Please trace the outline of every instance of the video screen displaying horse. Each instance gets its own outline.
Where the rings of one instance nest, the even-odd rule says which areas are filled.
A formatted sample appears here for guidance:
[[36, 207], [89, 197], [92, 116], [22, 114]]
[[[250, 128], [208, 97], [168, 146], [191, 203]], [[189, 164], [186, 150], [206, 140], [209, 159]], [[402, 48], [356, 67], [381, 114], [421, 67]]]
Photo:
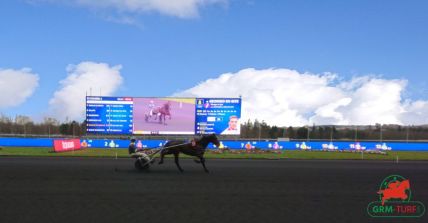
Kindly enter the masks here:
[[195, 98], [134, 98], [133, 119], [133, 134], [194, 134], [195, 118]]

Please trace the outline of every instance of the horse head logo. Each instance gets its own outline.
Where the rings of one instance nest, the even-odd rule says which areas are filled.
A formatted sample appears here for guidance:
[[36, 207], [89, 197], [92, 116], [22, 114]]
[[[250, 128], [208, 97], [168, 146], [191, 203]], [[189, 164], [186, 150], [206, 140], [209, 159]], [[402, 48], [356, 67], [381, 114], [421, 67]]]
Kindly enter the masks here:
[[380, 200], [382, 201], [382, 205], [384, 205], [386, 200], [387, 201], [392, 200], [392, 199], [397, 200], [406, 201], [410, 200], [410, 194], [411, 196], [410, 188], [410, 184], [409, 180], [402, 177], [398, 175], [393, 175], [388, 177], [382, 182], [381, 187], [377, 193], [380, 195]]

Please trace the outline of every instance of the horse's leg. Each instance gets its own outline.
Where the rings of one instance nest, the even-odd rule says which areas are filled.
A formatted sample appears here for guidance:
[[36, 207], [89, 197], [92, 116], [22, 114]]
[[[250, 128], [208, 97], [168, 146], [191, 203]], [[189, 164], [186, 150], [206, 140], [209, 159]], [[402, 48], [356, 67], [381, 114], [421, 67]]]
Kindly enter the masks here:
[[209, 172], [205, 165], [205, 159], [202, 155], [200, 158], [200, 162], [201, 162], [206, 173], [210, 173]]
[[181, 167], [179, 163], [179, 153], [177, 152], [178, 153], [174, 153], [175, 162], [177, 167], [180, 171], [181, 172], [185, 171], [181, 168]]
[[196, 158], [199, 158], [199, 160], [198, 162], [195, 158], [195, 162], [200, 163], [201, 163], [206, 173], [208, 173], [209, 172], [205, 165], [205, 158], [203, 157], [204, 155], [204, 151], [202, 150], [198, 150], [200, 151], [196, 151], [194, 152], [196, 153], [191, 155], [198, 157]]
[[160, 162], [159, 160], [158, 164], [163, 164], [164, 160], [165, 153], [163, 152], [166, 150], [164, 150], [160, 152]]

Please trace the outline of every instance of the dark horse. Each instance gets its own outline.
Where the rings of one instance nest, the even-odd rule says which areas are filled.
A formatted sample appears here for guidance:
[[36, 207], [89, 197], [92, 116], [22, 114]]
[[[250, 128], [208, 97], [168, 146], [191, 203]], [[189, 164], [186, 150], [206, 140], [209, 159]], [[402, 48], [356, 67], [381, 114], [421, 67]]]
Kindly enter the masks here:
[[[171, 114], [170, 112], [171, 102], [169, 101], [166, 103], [162, 105], [164, 106], [160, 107], [160, 106], [153, 109], [152, 112], [153, 115], [155, 120], [159, 117], [159, 123], [162, 123], [166, 125], [165, 119], [166, 121], [166, 116], [169, 116], [169, 119], [171, 119]], [[152, 116], [149, 114], [145, 114], [145, 120], [147, 123]]]
[[209, 172], [205, 165], [205, 159], [203, 156], [207, 147], [209, 143], [212, 143], [218, 147], [221, 145], [217, 138], [215, 134], [210, 135], [206, 135], [187, 144], [186, 141], [180, 140], [173, 140], [169, 141], [164, 145], [164, 149], [161, 153], [159, 164], [163, 163], [164, 156], [168, 154], [173, 154], [175, 159], [175, 163], [180, 171], [183, 172], [183, 170], [179, 164], [179, 153], [182, 153], [199, 158], [199, 160], [194, 161], [202, 164], [205, 172]]

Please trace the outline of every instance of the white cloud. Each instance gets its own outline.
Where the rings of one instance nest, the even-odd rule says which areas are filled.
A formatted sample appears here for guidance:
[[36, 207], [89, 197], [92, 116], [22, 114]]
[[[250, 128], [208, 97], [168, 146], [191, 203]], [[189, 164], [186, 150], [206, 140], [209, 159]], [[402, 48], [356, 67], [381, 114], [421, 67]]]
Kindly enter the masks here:
[[360, 87], [353, 91], [347, 93], [351, 95], [352, 101], [349, 105], [340, 109], [340, 111], [346, 118], [345, 124], [351, 124], [355, 123], [370, 124], [380, 123], [391, 124], [403, 124], [403, 122], [400, 118], [400, 115], [403, 111], [402, 98], [401, 96], [408, 82], [403, 80], [369, 79], [360, 86]]
[[120, 16], [115, 16], [107, 15], [103, 17], [101, 17], [105, 20], [109, 22], [111, 22], [119, 24], [130, 25], [140, 28], [144, 28], [143, 24], [140, 22], [135, 18], [131, 16], [122, 15]]
[[428, 101], [404, 101], [402, 96], [407, 84], [407, 80], [388, 80], [373, 76], [365, 76], [353, 78], [349, 81], [344, 81], [337, 75], [329, 73], [320, 74], [300, 73], [294, 70], [284, 69], [275, 69], [257, 70], [249, 68], [233, 73], [222, 74], [217, 78], [207, 80], [189, 89], [177, 93], [173, 96], [212, 97], [237, 97], [242, 96], [243, 100], [242, 118], [263, 120], [270, 124], [281, 126], [296, 126], [318, 124], [334, 124], [353, 125], [382, 123], [387, 124], [428, 124], [428, 118], [423, 114], [428, 114]]
[[164, 15], [173, 16], [181, 18], [188, 18], [197, 17], [199, 14], [199, 8], [209, 5], [216, 4], [227, 4], [227, 0], [26, 0], [30, 3], [41, 2], [50, 2], [55, 3], [60, 2], [68, 4], [72, 4], [89, 8], [94, 9], [113, 10], [120, 14], [127, 13], [138, 14], [150, 12], [157, 12]]
[[420, 100], [412, 102], [407, 100], [404, 104], [404, 112], [401, 114], [400, 119], [405, 123], [414, 125], [423, 124], [427, 124], [428, 122], [428, 101], [425, 101]]
[[81, 5], [86, 6], [98, 8], [112, 8], [117, 10], [121, 12], [142, 13], [151, 11], [155, 11], [165, 15], [174, 16], [182, 18], [187, 18], [194, 17], [198, 16], [198, 11], [199, 7], [206, 5], [220, 3], [225, 3], [227, 0], [105, 0], [101, 1], [97, 0], [75, 0], [75, 2]]
[[65, 120], [67, 118], [70, 120], [76, 120], [80, 121], [84, 119], [85, 111], [85, 97], [87, 93], [89, 94], [91, 90], [97, 94], [100, 90], [103, 96], [112, 96], [122, 83], [123, 79], [120, 73], [121, 66], [119, 65], [111, 67], [107, 64], [103, 63], [87, 62], [83, 62], [77, 65], [68, 65], [67, 70], [68, 74], [66, 78], [60, 81], [61, 88], [55, 92], [53, 98], [51, 98], [49, 103], [51, 112], [53, 116], [61, 120]]
[[17, 106], [25, 102], [34, 92], [37, 87], [38, 87], [39, 77], [38, 75], [31, 72], [31, 69], [25, 68], [20, 70], [8, 69], [0, 69], [0, 109], [3, 109], [11, 107]]

